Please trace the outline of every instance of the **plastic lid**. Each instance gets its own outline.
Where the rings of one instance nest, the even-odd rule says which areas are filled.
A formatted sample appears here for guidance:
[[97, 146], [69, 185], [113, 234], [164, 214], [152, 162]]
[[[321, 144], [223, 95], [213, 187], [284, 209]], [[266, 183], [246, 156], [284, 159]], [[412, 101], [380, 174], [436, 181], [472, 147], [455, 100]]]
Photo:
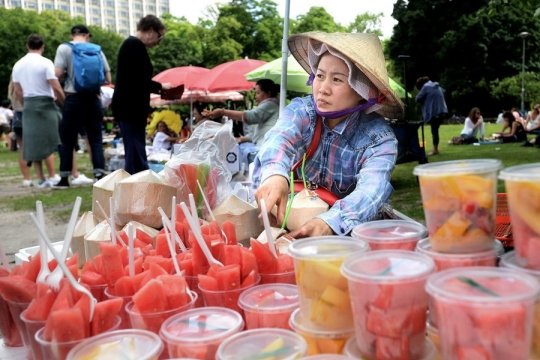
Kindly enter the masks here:
[[240, 295], [238, 304], [240, 308], [244, 310], [270, 313], [277, 312], [291, 311], [299, 306], [299, 295], [297, 286], [291, 284], [277, 283], [260, 285], [247, 289]]
[[502, 165], [501, 161], [494, 159], [467, 159], [465, 160], [459, 160], [430, 163], [416, 166], [413, 171], [413, 174], [419, 176], [443, 176], [465, 174], [481, 174], [491, 172], [495, 172], [500, 169], [501, 169]]
[[525, 272], [535, 277], [540, 280], [540, 270], [537, 270], [526, 268], [524, 262], [520, 261], [515, 251], [511, 251], [503, 255], [500, 260], [500, 266], [505, 268], [509, 268]]
[[432, 273], [435, 267], [433, 260], [426, 255], [409, 251], [393, 250], [381, 250], [372, 252], [365, 254], [354, 254], [347, 258], [341, 268], [342, 273], [348, 280], [366, 280], [386, 282], [399, 281], [405, 279], [418, 278], [425, 277]]
[[482, 303], [482, 304], [515, 301], [521, 301], [531, 299], [535, 299], [540, 291], [540, 285], [537, 279], [516, 269], [487, 267], [467, 267], [444, 270], [429, 277], [426, 287], [427, 292], [432, 296], [454, 300]]
[[540, 163], [534, 163], [530, 164], [520, 165], [509, 167], [502, 170], [499, 175], [500, 179], [508, 181], [540, 181]]
[[138, 329], [123, 329], [104, 333], [88, 338], [73, 348], [68, 354], [67, 360], [86, 359], [112, 360], [116, 359], [137, 360], [156, 359], [163, 350], [163, 344], [159, 336], [149, 331]]
[[280, 360], [300, 358], [306, 354], [307, 350], [307, 343], [301, 336], [291, 331], [283, 329], [267, 328], [259, 328], [238, 333], [224, 341], [218, 348], [216, 356], [216, 360], [243, 360], [266, 359]]
[[304, 357], [300, 360], [354, 360], [356, 359], [345, 355], [333, 354], [320, 354], [318, 355], [314, 355], [306, 357]]
[[303, 333], [309, 336], [321, 338], [321, 337], [332, 338], [346, 338], [354, 334], [354, 328], [337, 330], [330, 330], [325, 327], [317, 326], [310, 322], [305, 321], [302, 317], [302, 312], [301, 314], [300, 309], [296, 309], [291, 315], [289, 321], [289, 325], [294, 332]]
[[204, 307], [200, 308], [191, 309], [168, 318], [162, 325], [160, 331], [160, 335], [168, 342], [179, 342], [183, 343], [206, 342], [216, 340], [223, 339], [243, 329], [244, 324], [241, 316], [237, 311], [222, 307]]
[[[343, 352], [343, 354], [352, 358], [357, 359], [364, 359], [357, 345], [355, 337], [353, 335], [346, 343]], [[437, 350], [431, 339], [426, 337], [425, 342], [424, 355], [418, 360], [430, 360], [435, 359], [437, 354]]]
[[423, 238], [427, 232], [426, 228], [421, 224], [416, 222], [405, 220], [377, 220], [363, 223], [354, 227], [352, 231], [352, 237], [358, 239], [376, 242], [392, 241], [405, 240], [417, 240]]
[[342, 259], [349, 255], [350, 253], [360, 251], [365, 252], [369, 250], [369, 245], [365, 242], [350, 237], [340, 236], [324, 236], [320, 237], [313, 237], [295, 241], [289, 246], [289, 252], [292, 257], [296, 259], [323, 259], [327, 260], [334, 259]]
[[419, 241], [416, 246], [416, 251], [427, 255], [434, 258], [462, 259], [474, 259], [487, 257], [488, 258], [493, 258], [499, 256], [504, 253], [504, 248], [502, 244], [498, 239], [494, 241], [493, 249], [479, 252], [465, 253], [445, 253], [437, 252], [432, 250], [432, 246], [428, 237]]

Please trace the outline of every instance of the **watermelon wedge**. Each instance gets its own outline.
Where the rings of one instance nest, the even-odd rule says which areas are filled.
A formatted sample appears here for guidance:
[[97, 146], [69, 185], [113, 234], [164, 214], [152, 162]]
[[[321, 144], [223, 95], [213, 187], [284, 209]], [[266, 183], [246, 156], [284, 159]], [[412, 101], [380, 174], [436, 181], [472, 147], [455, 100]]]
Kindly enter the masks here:
[[107, 331], [111, 330], [115, 325], [119, 325], [119, 313], [122, 308], [123, 304], [123, 300], [120, 298], [114, 298], [97, 303], [95, 308], [94, 315], [91, 325], [91, 335], [94, 336]]
[[0, 277], [0, 295], [4, 300], [19, 303], [29, 303], [36, 295], [37, 287], [35, 282], [30, 280], [26, 277], [21, 275], [11, 275], [13, 276]]

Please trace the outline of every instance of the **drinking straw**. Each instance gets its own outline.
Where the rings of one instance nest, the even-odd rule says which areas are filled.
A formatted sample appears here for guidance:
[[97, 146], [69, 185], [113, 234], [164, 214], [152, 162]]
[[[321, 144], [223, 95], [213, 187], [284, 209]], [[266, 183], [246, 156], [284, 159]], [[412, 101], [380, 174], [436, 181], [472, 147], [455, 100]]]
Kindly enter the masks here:
[[293, 203], [294, 197], [294, 174], [292, 170], [290, 173], [290, 192], [286, 210], [282, 224], [280, 229], [283, 230], [285, 229], [290, 212]]
[[190, 193], [188, 196], [191, 210], [192, 216], [192, 217], [195, 221], [195, 224], [198, 230], [198, 233], [201, 234], [201, 229], [199, 220], [198, 215], [197, 207], [195, 202], [194, 195]]
[[116, 244], [116, 230], [114, 224], [114, 203], [112, 197], [109, 197], [109, 206], [110, 210], [109, 217], [109, 222], [111, 234], [112, 241], [115, 246]]
[[[39, 237], [39, 242], [41, 262], [40, 270], [36, 279], [36, 283], [41, 283], [46, 284], [46, 280], [48, 276], [49, 276], [51, 272], [48, 266], [48, 256], [47, 252], [48, 252], [47, 248], [44, 242]], [[38, 200], [36, 203], [36, 210], [37, 218], [43, 228], [45, 228], [44, 213], [42, 202]]]
[[158, 211], [160, 214], [162, 218], [163, 225], [164, 227], [168, 227], [169, 231], [173, 236], [173, 238], [179, 246], [182, 252], [186, 252], [188, 250], [187, 249], [182, 240], [179, 236], [176, 230], [175, 226], [173, 226], [171, 221], [169, 220], [164, 211], [162, 207], [158, 207]]
[[134, 241], [135, 237], [133, 225], [129, 222], [127, 226], [128, 244], [128, 268], [130, 278], [135, 276], [134, 252]]
[[261, 213], [264, 227], [270, 251], [275, 258], [277, 258], [276, 246], [273, 238], [271, 229], [267, 212], [266, 204], [264, 199], [260, 199], [261, 209]]
[[[95, 202], [102, 215], [106, 220], [107, 218], [107, 222], [111, 228], [112, 229], [114, 229], [114, 223], [111, 223], [109, 216], [107, 214], [98, 200], [95, 200]], [[123, 246], [127, 246], [126, 245], [119, 234], [115, 232], [115, 237], [112, 238], [113, 245], [114, 244], [116, 244], [116, 241], [114, 239], [118, 240]], [[113, 233], [111, 229], [111, 237]]]
[[217, 220], [212, 210], [203, 190], [201, 186], [199, 181], [197, 179], [197, 184], [202, 195], [203, 200], [206, 207], [210, 215], [211, 220], [216, 222], [217, 223], [221, 233], [225, 240], [225, 243], [228, 244], [228, 239], [225, 233], [217, 221]]
[[301, 174], [303, 182], [304, 188], [305, 189], [307, 189], [307, 183], [305, 175], [305, 168], [306, 158], [306, 154], [304, 153], [302, 162], [301, 167]]

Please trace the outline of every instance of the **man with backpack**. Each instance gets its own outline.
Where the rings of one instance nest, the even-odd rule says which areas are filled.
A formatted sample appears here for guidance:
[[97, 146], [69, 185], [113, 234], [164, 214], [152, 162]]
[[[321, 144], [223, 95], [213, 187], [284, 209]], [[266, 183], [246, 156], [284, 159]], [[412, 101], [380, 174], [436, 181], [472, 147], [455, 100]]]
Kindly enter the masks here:
[[[64, 90], [66, 97], [63, 109], [63, 117], [59, 126], [61, 142], [60, 151], [60, 172], [61, 180], [55, 187], [65, 188], [70, 186], [69, 177], [73, 167], [74, 150], [78, 142], [78, 135], [81, 131], [86, 133], [90, 147], [91, 158], [93, 166], [93, 174], [96, 179], [102, 178], [105, 174], [105, 164], [102, 141], [102, 128], [103, 112], [100, 100], [100, 90], [102, 85], [111, 81], [110, 67], [105, 56], [101, 50], [100, 46], [89, 42], [91, 35], [86, 25], [74, 25], [71, 30], [72, 41], [60, 44], [57, 49], [54, 62], [56, 74], [60, 80], [64, 82]], [[75, 184], [76, 178], [71, 182]]]

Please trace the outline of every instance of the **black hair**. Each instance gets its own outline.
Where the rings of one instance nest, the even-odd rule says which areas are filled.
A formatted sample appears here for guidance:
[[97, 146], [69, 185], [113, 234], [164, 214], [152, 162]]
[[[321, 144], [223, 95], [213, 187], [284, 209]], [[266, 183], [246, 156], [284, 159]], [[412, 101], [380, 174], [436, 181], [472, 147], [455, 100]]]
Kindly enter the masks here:
[[416, 81], [416, 87], [419, 91], [423, 86], [423, 85], [429, 81], [430, 81], [430, 78], [427, 76], [421, 76], [423, 77], [419, 77]]
[[510, 111], [505, 111], [502, 116], [504, 120], [505, 118], [508, 119], [509, 126], [511, 127], [512, 124], [515, 120], [515, 118], [512, 112]]
[[29, 50], [37, 50], [41, 49], [44, 45], [44, 41], [43, 37], [37, 34], [32, 34], [27, 38], [27, 42], [26, 44]]
[[8, 108], [10, 106], [11, 102], [9, 99], [3, 99], [0, 104], [0, 106], [4, 108]]
[[146, 15], [145, 17], [141, 18], [137, 24], [137, 31], [148, 31], [153, 30], [157, 32], [158, 33], [162, 33], [166, 28], [165, 26], [159, 18], [154, 15]]
[[256, 83], [262, 91], [270, 95], [270, 97], [276, 97], [279, 92], [279, 85], [275, 83], [272, 80], [268, 79], [261, 79], [256, 82]]

